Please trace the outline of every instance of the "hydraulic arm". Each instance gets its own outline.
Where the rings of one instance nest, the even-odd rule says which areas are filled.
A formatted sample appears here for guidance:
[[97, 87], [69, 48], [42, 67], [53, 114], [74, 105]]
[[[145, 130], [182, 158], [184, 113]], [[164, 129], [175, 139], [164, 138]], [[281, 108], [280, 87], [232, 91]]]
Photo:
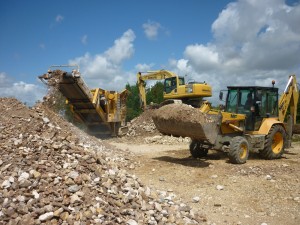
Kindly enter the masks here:
[[288, 108], [290, 108], [290, 113], [292, 117], [293, 121], [293, 124], [296, 124], [297, 108], [298, 101], [299, 97], [298, 85], [297, 84], [296, 77], [295, 75], [291, 75], [289, 78], [289, 79], [284, 91], [279, 100], [279, 119], [282, 123], [284, 121]]

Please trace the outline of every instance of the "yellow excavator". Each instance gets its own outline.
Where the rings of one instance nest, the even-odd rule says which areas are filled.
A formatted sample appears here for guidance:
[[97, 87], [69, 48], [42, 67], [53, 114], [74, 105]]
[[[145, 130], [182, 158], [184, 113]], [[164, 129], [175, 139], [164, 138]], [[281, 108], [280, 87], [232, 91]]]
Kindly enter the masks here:
[[212, 97], [212, 90], [211, 86], [204, 82], [202, 83], [194, 82], [190, 82], [186, 85], [184, 77], [179, 76], [172, 72], [167, 70], [157, 70], [159, 71], [138, 72], [137, 75], [137, 81], [139, 92], [141, 108], [146, 109], [146, 88], [145, 90], [147, 80], [164, 80], [164, 91], [163, 96], [165, 101], [168, 103], [175, 101], [180, 101], [183, 103], [199, 108], [201, 104], [204, 97]]
[[[126, 89], [119, 93], [115, 91], [110, 91], [99, 88], [89, 89], [81, 76], [78, 65], [56, 65], [50, 67], [47, 73], [44, 74], [38, 77], [42, 82], [50, 86], [54, 86], [59, 91], [66, 97], [67, 103], [70, 107], [72, 112], [79, 121], [86, 125], [88, 133], [89, 133], [95, 136], [99, 136], [103, 137], [108, 135], [117, 136], [120, 130], [128, 128], [125, 125], [126, 111], [126, 100], [129, 92]], [[71, 71], [64, 71], [59, 69], [53, 70], [53, 68], [60, 68], [63, 67], [67, 67], [76, 68]]]
[[[248, 158], [249, 151], [258, 152], [264, 159], [277, 159], [281, 157], [285, 149], [291, 146], [292, 128], [296, 122], [297, 108], [299, 93], [295, 75], [290, 75], [284, 92], [279, 99], [278, 88], [274, 87], [275, 81], [272, 87], [248, 86], [228, 86], [225, 108], [216, 115], [216, 112], [202, 112], [198, 109], [185, 108], [184, 105], [176, 107], [166, 105], [157, 110], [153, 116], [153, 120], [158, 130], [162, 133], [176, 136], [191, 137], [190, 151], [192, 156], [197, 158], [202, 157], [207, 155], [209, 149], [220, 150], [227, 152], [231, 162], [237, 164], [245, 163]], [[220, 99], [223, 99], [223, 90], [220, 94]], [[289, 108], [290, 115], [286, 117]], [[165, 112], [170, 112], [167, 116]], [[287, 117], [287, 123], [284, 122]]]

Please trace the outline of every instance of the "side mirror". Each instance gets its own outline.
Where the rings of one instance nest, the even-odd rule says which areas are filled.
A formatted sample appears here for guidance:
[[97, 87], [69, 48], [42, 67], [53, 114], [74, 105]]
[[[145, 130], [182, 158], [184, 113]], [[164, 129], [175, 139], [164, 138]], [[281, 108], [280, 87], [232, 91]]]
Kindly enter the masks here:
[[219, 99], [222, 100], [223, 100], [223, 92], [221, 90], [219, 94]]

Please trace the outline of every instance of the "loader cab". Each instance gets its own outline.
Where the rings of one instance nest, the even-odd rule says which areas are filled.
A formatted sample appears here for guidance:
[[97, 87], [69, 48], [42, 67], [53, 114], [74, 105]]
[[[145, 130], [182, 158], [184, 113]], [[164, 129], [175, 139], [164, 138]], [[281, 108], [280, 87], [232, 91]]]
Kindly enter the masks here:
[[278, 117], [278, 88], [268, 87], [249, 86], [249, 87], [232, 87], [228, 87], [228, 92], [226, 100], [225, 111], [235, 114], [245, 114], [246, 116], [245, 127], [247, 131], [258, 131], [264, 118]]
[[184, 77], [169, 77], [171, 78], [166, 78], [164, 81], [164, 90], [166, 94], [167, 94], [173, 91], [174, 89], [176, 93], [177, 91], [178, 84], [179, 85], [184, 85], [185, 83]]

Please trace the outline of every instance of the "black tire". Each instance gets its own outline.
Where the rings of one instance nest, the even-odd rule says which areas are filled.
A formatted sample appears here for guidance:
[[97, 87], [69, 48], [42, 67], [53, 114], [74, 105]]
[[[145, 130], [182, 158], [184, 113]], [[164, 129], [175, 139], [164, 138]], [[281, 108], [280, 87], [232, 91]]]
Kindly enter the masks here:
[[281, 158], [281, 157], [284, 152], [287, 139], [286, 136], [286, 132], [284, 128], [280, 125], [275, 125], [273, 126], [272, 126], [265, 140], [265, 145], [264, 149], [260, 151], [260, 154], [262, 158], [270, 160], [273, 159], [277, 159]]
[[192, 157], [197, 158], [199, 158], [207, 156], [208, 152], [208, 149], [203, 147], [203, 144], [201, 142], [193, 140], [190, 145], [190, 152], [192, 156]]
[[230, 149], [228, 154], [230, 162], [236, 164], [242, 164], [246, 163], [247, 160], [249, 155], [249, 144], [247, 140], [244, 137], [239, 136], [232, 138], [232, 139], [230, 143]]

